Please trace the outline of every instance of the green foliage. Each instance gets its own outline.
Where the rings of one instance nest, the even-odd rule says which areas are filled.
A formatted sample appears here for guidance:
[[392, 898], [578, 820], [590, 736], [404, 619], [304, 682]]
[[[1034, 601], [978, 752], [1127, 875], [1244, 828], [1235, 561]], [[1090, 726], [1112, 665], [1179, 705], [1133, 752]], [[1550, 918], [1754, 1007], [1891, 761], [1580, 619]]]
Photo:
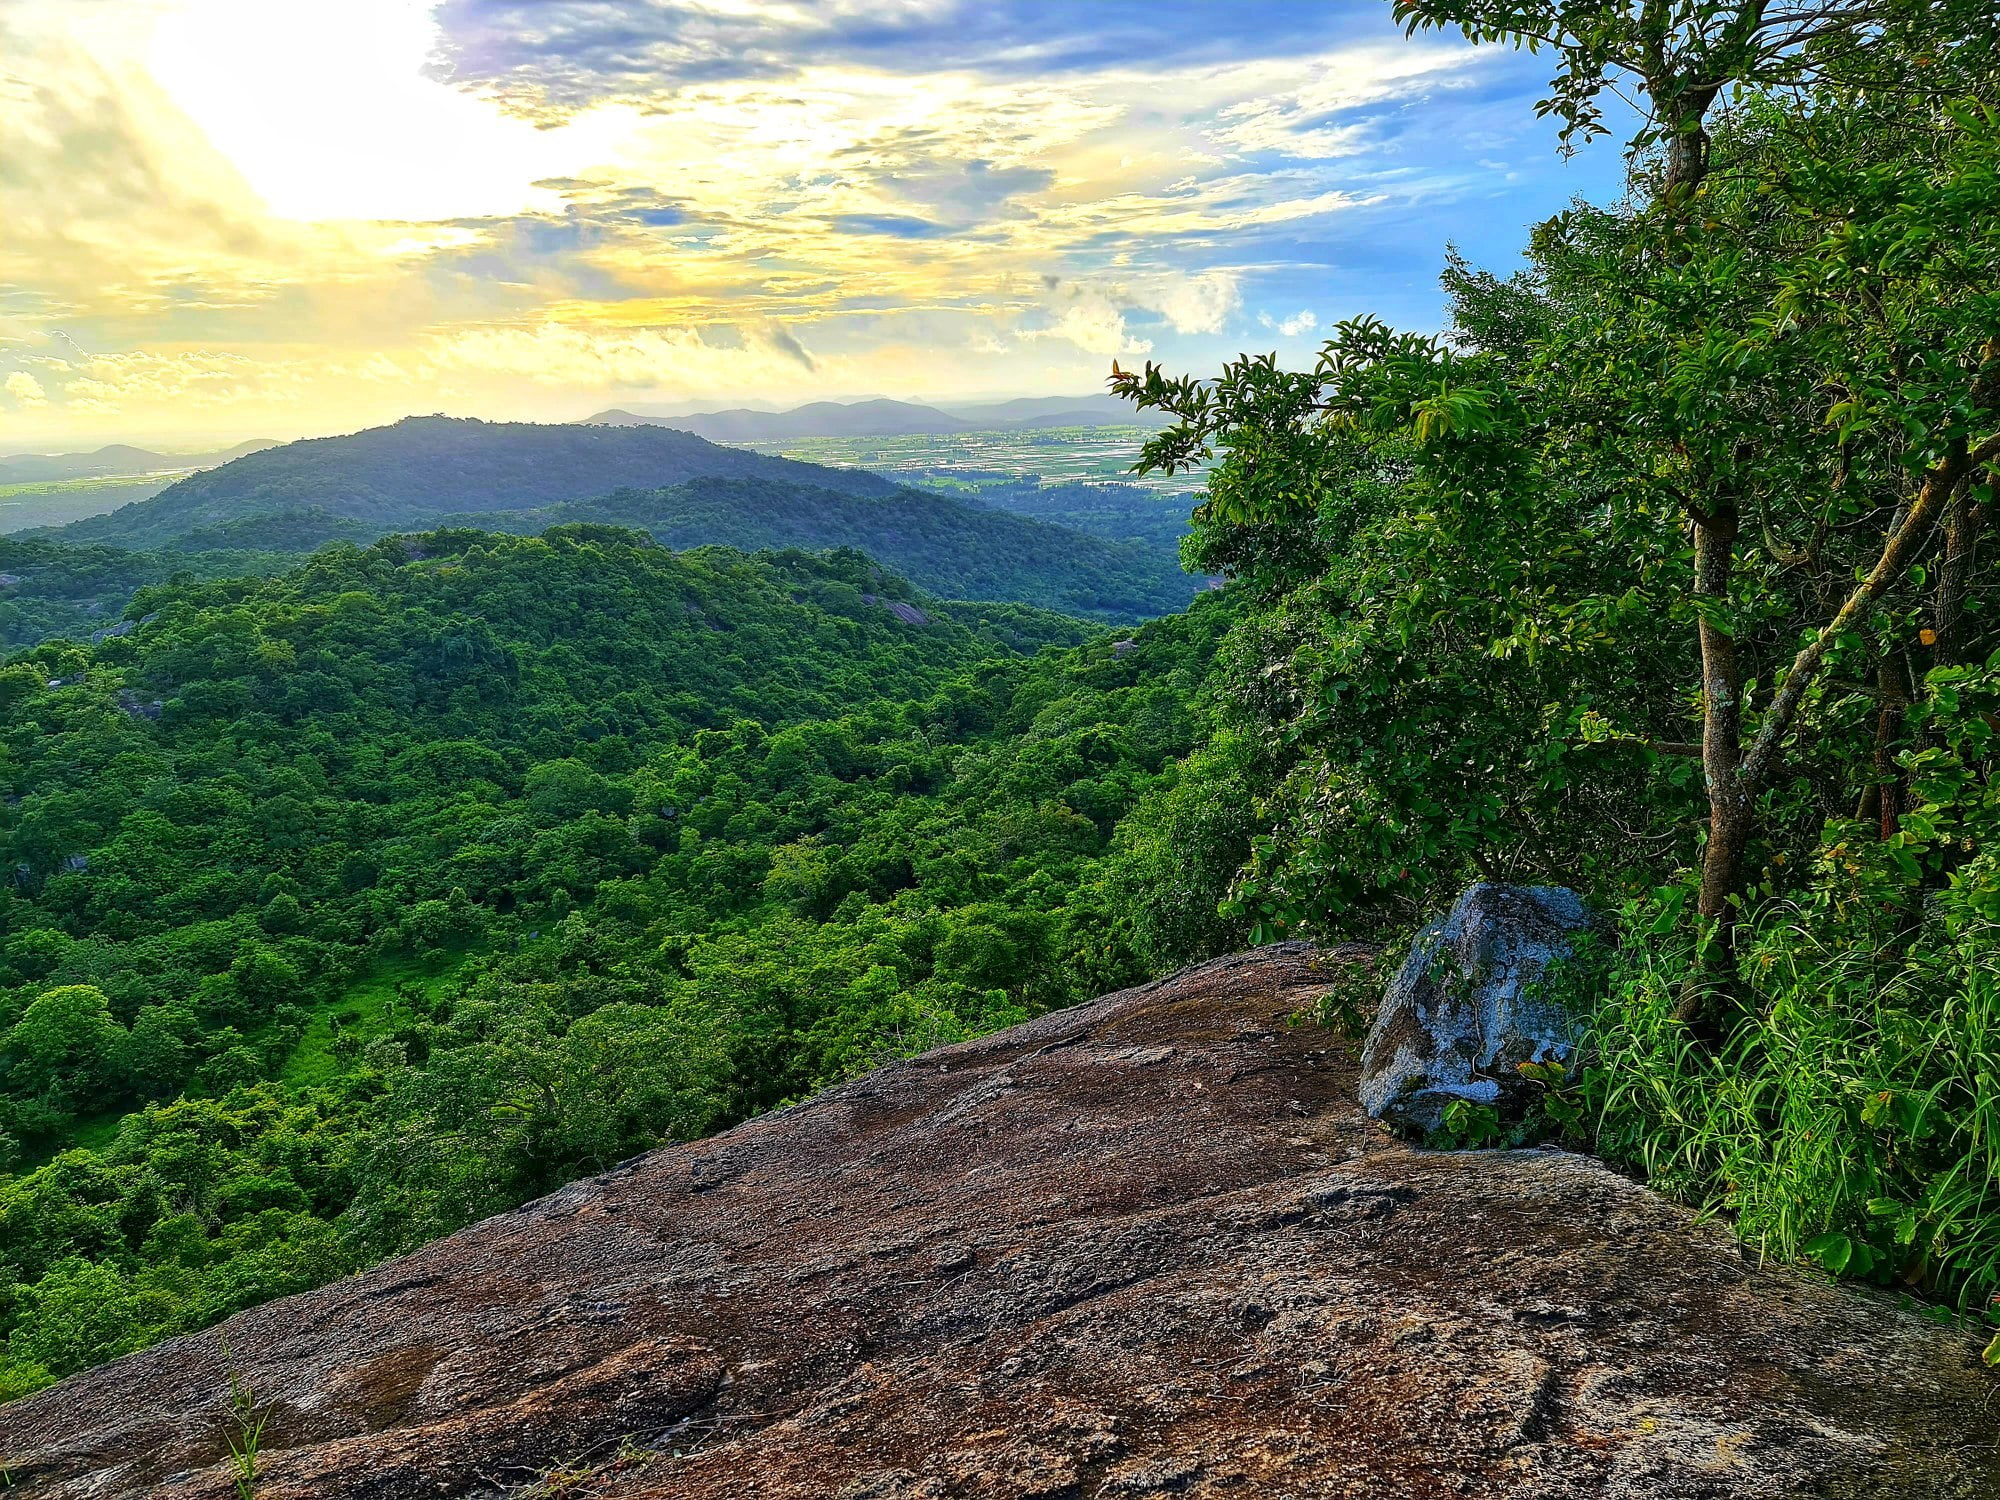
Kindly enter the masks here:
[[[1803, 901], [1772, 901], [1750, 914], [1744, 966], [1749, 1014], [1719, 1053], [1695, 1048], [1672, 1017], [1672, 988], [1690, 956], [1673, 942], [1631, 951], [1597, 1030], [1604, 1061], [1589, 1089], [1601, 1148], [1669, 1189], [1732, 1213], [1743, 1236], [1774, 1255], [1812, 1257], [1836, 1273], [1951, 1291], [1981, 1302], [2000, 1290], [2000, 1108], [1994, 1050], [2000, 1029], [2000, 931], [1977, 910], [1977, 886], [1944, 893], [1917, 942], [1876, 947], [1865, 942], [1870, 916], [1833, 911], [1834, 892], [1824, 885]], [[1651, 900], [1627, 914], [1640, 922], [1660, 908]]]
[[[1189, 555], [1251, 596], [1218, 660], [1225, 732], [1242, 736], [1262, 790], [1248, 864], [1225, 905], [1262, 935], [1394, 931], [1472, 877], [1558, 880], [1625, 914], [1627, 937], [1598, 1023], [1604, 1062], [1577, 1085], [1547, 1080], [1543, 1113], [1692, 1199], [1736, 1212], [1743, 1233], [1774, 1251], [1983, 1303], [2000, 1289], [2000, 1163], [1993, 1157], [1991, 924], [2000, 918], [1992, 813], [2000, 713], [2000, 594], [1986, 553], [2000, 442], [2000, 137], [2000, 17], [1977, 4], [1832, 5], [1804, 13], [1716, 0], [1653, 4], [1405, 0], [1403, 20], [1549, 51], [1557, 69], [1544, 105], [1576, 143], [1601, 129], [1601, 91], [1632, 84], [1645, 111], [1625, 203], [1575, 207], [1535, 230], [1525, 271], [1505, 281], [1450, 262], [1451, 328], [1438, 338], [1401, 334], [1366, 316], [1341, 324], [1309, 372], [1245, 357], [1206, 381], [1145, 369], [1113, 384], [1176, 419], [1145, 451], [1153, 469], [1214, 463]], [[1491, 1124], [1469, 1110], [1453, 1126], [1463, 1142], [1490, 1138]]]
[[[0, 721], [12, 793], [0, 819], [12, 884], [0, 894], [0, 1121], [18, 1145], [20, 1174], [0, 1180], [0, 1387], [13, 1393], [276, 1295], [307, 1288], [674, 1138], [688, 1139], [862, 1069], [1136, 981], [1191, 943], [1230, 940], [1217, 921], [1124, 899], [1164, 851], [1120, 831], [1138, 808], [1175, 793], [1178, 762], [1208, 733], [1195, 699], [1231, 613], [1219, 597], [1118, 642], [1025, 606], [937, 605], [860, 555], [671, 553], [627, 531], [573, 525], [534, 539], [452, 531], [328, 551], [279, 579], [173, 584], [134, 604], [157, 619], [89, 649], [49, 642], [17, 658], [28, 684]], [[1226, 830], [1211, 836], [1210, 886], [1235, 867]], [[921, 625], [863, 597], [918, 606]]]
[[[233, 547], [188, 555], [129, 552], [106, 546], [67, 546], [52, 542], [0, 537], [0, 572], [17, 581], [0, 585], [0, 646], [20, 647], [58, 636], [83, 642], [120, 627], [128, 603], [141, 588], [165, 584], [174, 578], [209, 579], [273, 573], [295, 566], [297, 560], [280, 552]], [[0, 683], [0, 699], [23, 691]]]
[[1434, 1149], [1455, 1151], [1489, 1149], [1497, 1146], [1517, 1144], [1513, 1133], [1503, 1124], [1499, 1111], [1493, 1106], [1455, 1098], [1443, 1109], [1441, 1126], [1427, 1138], [1426, 1144]]

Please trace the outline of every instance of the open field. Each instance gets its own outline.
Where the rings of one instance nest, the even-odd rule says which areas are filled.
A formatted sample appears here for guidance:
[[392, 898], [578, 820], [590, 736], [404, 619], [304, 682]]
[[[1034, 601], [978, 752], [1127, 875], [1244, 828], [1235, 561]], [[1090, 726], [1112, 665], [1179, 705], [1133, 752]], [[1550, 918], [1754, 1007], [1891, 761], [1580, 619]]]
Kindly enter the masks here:
[[136, 476], [97, 477], [0, 485], [0, 534], [66, 524], [152, 497], [192, 470]]
[[1193, 495], [1207, 482], [1202, 472], [1172, 476], [1152, 475], [1138, 482], [1130, 472], [1149, 429], [1133, 426], [1108, 426], [879, 437], [800, 438], [778, 443], [745, 444], [759, 451], [822, 464], [861, 468], [896, 477], [1038, 478], [1047, 483], [1138, 483], [1163, 493]]

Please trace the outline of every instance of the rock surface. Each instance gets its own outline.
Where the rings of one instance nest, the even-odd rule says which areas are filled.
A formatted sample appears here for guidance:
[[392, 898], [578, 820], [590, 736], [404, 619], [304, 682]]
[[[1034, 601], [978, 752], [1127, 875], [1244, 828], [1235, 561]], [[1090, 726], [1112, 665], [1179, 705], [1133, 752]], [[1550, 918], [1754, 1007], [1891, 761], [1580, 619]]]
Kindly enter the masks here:
[[662, 1150], [362, 1275], [90, 1372], [0, 1412], [0, 1450], [17, 1496], [229, 1500], [225, 1408], [230, 1365], [269, 1412], [257, 1500], [549, 1494], [624, 1500], [911, 1500], [1136, 1497], [1703, 1497], [1860, 1496], [1923, 1500], [2000, 1495], [2000, 1404], [1970, 1340], [1870, 1295], [1750, 1263], [1728, 1236], [1586, 1158], [1556, 1152], [1420, 1153], [1387, 1137], [1359, 1111], [1351, 1048], [1292, 1017], [1350, 957], [1289, 945], [1230, 959], [891, 1068], [700, 1144]]
[[1570, 953], [1573, 939], [1592, 924], [1581, 898], [1563, 887], [1479, 884], [1466, 889], [1447, 915], [1424, 929], [1386, 991], [1363, 1053], [1360, 1098], [1370, 1116], [1424, 1135], [1440, 1129], [1445, 1108], [1456, 1098], [1499, 1108], [1503, 1116], [1516, 1114], [1529, 1089], [1516, 1069], [1524, 1062], [1568, 1062], [1575, 1044], [1574, 1020], [1559, 1002], [1538, 993], [1537, 983], [1552, 963]]

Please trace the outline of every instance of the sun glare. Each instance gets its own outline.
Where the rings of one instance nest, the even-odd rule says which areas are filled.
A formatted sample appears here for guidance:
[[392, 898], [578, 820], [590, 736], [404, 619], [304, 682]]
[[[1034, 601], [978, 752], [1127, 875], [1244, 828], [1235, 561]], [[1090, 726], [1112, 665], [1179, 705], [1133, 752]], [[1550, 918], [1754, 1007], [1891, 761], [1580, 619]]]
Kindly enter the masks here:
[[570, 130], [543, 131], [504, 113], [493, 103], [422, 76], [435, 36], [429, 5], [419, 0], [200, 0], [161, 16], [147, 58], [150, 73], [279, 216], [304, 221], [358, 219], [418, 221], [513, 213], [554, 204], [553, 196], [531, 184], [574, 168]]

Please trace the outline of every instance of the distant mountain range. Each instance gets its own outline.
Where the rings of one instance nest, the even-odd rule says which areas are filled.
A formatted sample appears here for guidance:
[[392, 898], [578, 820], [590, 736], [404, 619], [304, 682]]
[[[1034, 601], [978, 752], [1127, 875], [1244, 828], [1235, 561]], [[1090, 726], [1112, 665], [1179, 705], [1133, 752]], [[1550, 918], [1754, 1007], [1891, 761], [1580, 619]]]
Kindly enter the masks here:
[[601, 411], [578, 424], [621, 427], [659, 425], [689, 432], [722, 443], [783, 442], [803, 438], [937, 435], [976, 431], [1114, 425], [1159, 425], [1156, 414], [1135, 412], [1129, 404], [1107, 394], [1076, 397], [1031, 398], [947, 408], [879, 398], [849, 403], [821, 401], [778, 412], [747, 408], [692, 413], [645, 406]]
[[365, 543], [387, 534], [453, 526], [520, 533], [578, 521], [642, 529], [675, 549], [717, 543], [745, 549], [856, 547], [941, 597], [1014, 601], [1106, 619], [1131, 620], [1183, 608], [1198, 584], [1180, 571], [1173, 545], [1097, 535], [943, 495], [916, 491], [860, 470], [822, 466], [721, 445], [684, 431], [651, 425], [493, 423], [425, 416], [341, 437], [308, 440], [266, 449], [181, 480], [151, 498], [56, 529], [21, 534], [69, 544], [95, 544], [152, 553], [299, 553], [338, 541]]
[[305, 440], [263, 450], [179, 481], [152, 498], [60, 528], [55, 539], [145, 549], [173, 546], [188, 534], [264, 516], [316, 508], [375, 535], [439, 522], [461, 512], [525, 509], [600, 495], [619, 488], [658, 488], [700, 477], [759, 478], [857, 494], [889, 495], [896, 487], [886, 479], [856, 470], [836, 470], [717, 445], [687, 432], [652, 426], [620, 428], [560, 424], [496, 423], [432, 415], [343, 436]]
[[190, 454], [165, 454], [127, 445], [110, 445], [88, 453], [60, 454], [13, 454], [0, 457], [0, 484], [35, 483], [87, 478], [128, 477], [217, 466], [257, 452], [280, 446], [275, 440], [251, 440], [212, 453]]

